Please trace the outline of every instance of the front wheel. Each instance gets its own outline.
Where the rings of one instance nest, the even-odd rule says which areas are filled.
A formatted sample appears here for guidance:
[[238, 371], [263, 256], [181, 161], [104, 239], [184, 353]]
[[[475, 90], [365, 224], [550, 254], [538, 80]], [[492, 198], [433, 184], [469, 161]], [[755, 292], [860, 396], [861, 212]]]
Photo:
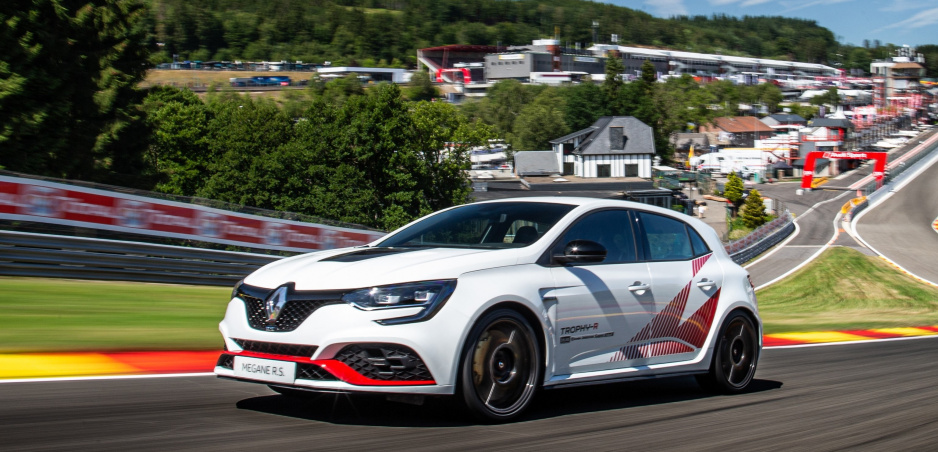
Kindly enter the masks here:
[[716, 342], [710, 368], [707, 374], [697, 376], [698, 383], [706, 389], [716, 392], [729, 394], [742, 392], [746, 390], [752, 381], [756, 370], [759, 352], [757, 332], [752, 320], [742, 312], [733, 312], [724, 322], [716, 338]]
[[499, 422], [515, 418], [528, 406], [535, 393], [541, 377], [541, 356], [534, 331], [528, 322], [516, 310], [500, 309], [483, 316], [474, 326], [467, 339], [462, 356], [460, 372], [460, 391], [468, 410], [480, 419]]

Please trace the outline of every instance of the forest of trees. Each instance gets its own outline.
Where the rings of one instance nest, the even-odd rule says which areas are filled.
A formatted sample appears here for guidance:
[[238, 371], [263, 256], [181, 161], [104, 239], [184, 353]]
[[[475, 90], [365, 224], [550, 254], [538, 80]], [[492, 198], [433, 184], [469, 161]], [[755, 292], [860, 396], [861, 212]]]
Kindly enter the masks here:
[[[549, 149], [549, 140], [584, 128], [606, 115], [632, 115], [653, 127], [657, 153], [667, 160], [672, 152], [668, 140], [670, 133], [690, 130], [719, 116], [737, 116], [739, 104], [759, 105], [775, 113], [783, 97], [775, 85], [737, 86], [725, 81], [700, 85], [687, 76], [656, 83], [653, 66], [647, 62], [639, 79], [627, 84], [614, 75], [622, 73], [619, 60], [609, 60], [605, 82], [557, 87], [524, 85], [515, 81], [498, 82], [483, 99], [456, 106], [434, 100], [436, 90], [424, 72], [418, 72], [408, 88], [383, 83], [365, 89], [355, 77], [326, 81], [314, 80], [307, 89], [287, 92], [279, 100], [257, 99], [227, 91], [214, 91], [200, 97], [187, 90], [164, 87], [142, 89], [138, 85], [153, 62], [173, 54], [210, 59], [330, 59], [366, 65], [369, 59], [408, 66], [417, 47], [450, 43], [527, 42], [560, 26], [562, 35], [588, 42], [592, 18], [601, 17], [600, 33], [619, 32], [627, 42], [678, 45], [702, 51], [778, 52], [815, 52], [815, 60], [831, 53], [830, 33], [810, 22], [784, 19], [789, 26], [774, 31], [758, 18], [682, 18], [666, 22], [629, 9], [578, 0], [367, 1], [211, 0], [197, 3], [169, 0], [14, 0], [0, 3], [0, 109], [0, 168], [35, 175], [98, 182], [296, 212], [386, 229], [397, 227], [425, 213], [472, 200], [464, 169], [469, 167], [469, 149], [495, 137], [507, 140], [513, 152]], [[732, 27], [746, 28], [762, 44], [721, 38]], [[790, 28], [817, 42], [813, 47], [788, 35]], [[809, 105], [792, 111], [808, 118], [815, 112]]]
[[[620, 43], [726, 55], [739, 55], [835, 65], [842, 68], [868, 71], [870, 61], [891, 55], [897, 45], [869, 40], [857, 46], [839, 43], [832, 32], [813, 21], [780, 17], [682, 16], [661, 20], [641, 11], [604, 3], [581, 0], [265, 0], [210, 0], [199, 2], [180, 0], [153, 0], [149, 25], [161, 47], [153, 62], [171, 62], [174, 55], [183, 60], [216, 60], [332, 62], [341, 65], [416, 67], [416, 49], [449, 44], [496, 45], [525, 45], [536, 39], [558, 35], [561, 41], [570, 46], [609, 42], [611, 35], [618, 34]], [[932, 77], [938, 77], [938, 64], [929, 68]], [[927, 52], [938, 58], [938, 48], [925, 48]], [[593, 21], [599, 22], [594, 37]]]

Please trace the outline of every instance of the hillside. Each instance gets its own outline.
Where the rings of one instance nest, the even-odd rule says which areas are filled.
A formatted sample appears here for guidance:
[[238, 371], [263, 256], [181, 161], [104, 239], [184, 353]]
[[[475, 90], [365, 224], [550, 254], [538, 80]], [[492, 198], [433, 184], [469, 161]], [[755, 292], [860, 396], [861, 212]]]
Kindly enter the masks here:
[[375, 65], [414, 67], [417, 48], [451, 44], [490, 45], [521, 45], [556, 34], [565, 44], [587, 46], [595, 40], [608, 43], [612, 34], [618, 35], [620, 44], [654, 46], [693, 51], [825, 63], [830, 55], [841, 52], [832, 32], [813, 21], [778, 17], [744, 17], [740, 19], [725, 16], [660, 19], [633, 9], [583, 0], [321, 0], [299, 2], [291, 0], [213, 0], [195, 3], [184, 0], [153, 0], [151, 30], [162, 47], [156, 62], [172, 61], [173, 54], [180, 60], [226, 60], [331, 62], [335, 65]]

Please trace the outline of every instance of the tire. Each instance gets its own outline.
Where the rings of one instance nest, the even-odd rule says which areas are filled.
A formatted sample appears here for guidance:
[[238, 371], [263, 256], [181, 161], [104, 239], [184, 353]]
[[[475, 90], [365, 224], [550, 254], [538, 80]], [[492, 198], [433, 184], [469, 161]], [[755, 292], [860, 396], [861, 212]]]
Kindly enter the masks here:
[[698, 383], [704, 388], [715, 393], [731, 394], [743, 392], [749, 387], [755, 375], [759, 354], [757, 331], [750, 316], [738, 311], [730, 314], [721, 327], [715, 340], [716, 344], [708, 373], [696, 376]]
[[478, 419], [490, 422], [504, 422], [515, 418], [528, 407], [540, 383], [543, 368], [540, 349], [533, 329], [527, 320], [517, 312], [509, 309], [498, 309], [483, 316], [473, 327], [463, 348], [460, 370], [460, 393], [467, 409]]

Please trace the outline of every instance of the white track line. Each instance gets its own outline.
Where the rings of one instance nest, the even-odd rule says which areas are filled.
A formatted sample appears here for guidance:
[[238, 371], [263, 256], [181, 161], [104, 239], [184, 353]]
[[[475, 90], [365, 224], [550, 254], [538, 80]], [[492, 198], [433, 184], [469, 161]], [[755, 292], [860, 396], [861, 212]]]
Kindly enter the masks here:
[[[193, 377], [214, 376], [214, 373], [183, 373], [179, 374], [126, 375], [80, 377], [43, 378], [29, 379], [0, 379], [0, 384], [13, 383], [67, 382], [82, 381], [105, 380], [142, 379], [149, 379], [183, 377]], [[763, 349], [787, 349], [862, 344], [885, 342], [938, 338], [938, 335], [925, 335], [923, 336], [915, 336], [849, 341], [774, 346], [764, 346]]]
[[[853, 237], [870, 250], [896, 268], [919, 281], [934, 287], [938, 287], [938, 283], [923, 278], [909, 271], [871, 246], [859, 234], [856, 230], [856, 224], [864, 215], [891, 197], [928, 169], [938, 161], [938, 152], [935, 156], [930, 158], [930, 160], [908, 176], [897, 186], [890, 188], [890, 192], [876, 200], [875, 204], [871, 204], [858, 215], [854, 217], [849, 225]], [[934, 220], [931, 226], [935, 225]], [[935, 221], [938, 221], [937, 217]]]
[[819, 347], [841, 345], [864, 344], [883, 342], [888, 342], [934, 338], [938, 338], [938, 335], [924, 335], [922, 336], [911, 336], [891, 338], [885, 338], [862, 340], [819, 343], [798, 344], [794, 345], [768, 346], [764, 346], [763, 349], [783, 349], [800, 348]]
[[[781, 280], [810, 263], [835, 242], [839, 234], [839, 228], [838, 224], [842, 214], [838, 213], [835, 217], [833, 223], [834, 229], [834, 233], [831, 239], [816, 252], [807, 259], [787, 272], [776, 278], [753, 289], [757, 291], [776, 283]], [[828, 200], [817, 203], [797, 219], [795, 220], [796, 228], [796, 233], [798, 232], [797, 226], [797, 221], [815, 210], [818, 206], [838, 199], [850, 193], [846, 191], [839, 195]], [[782, 246], [776, 246], [774, 250], [765, 256], [756, 261], [757, 262], [767, 257], [776, 251], [782, 248]], [[787, 239], [782, 245], [787, 244]], [[789, 240], [796, 234], [794, 233]]]

